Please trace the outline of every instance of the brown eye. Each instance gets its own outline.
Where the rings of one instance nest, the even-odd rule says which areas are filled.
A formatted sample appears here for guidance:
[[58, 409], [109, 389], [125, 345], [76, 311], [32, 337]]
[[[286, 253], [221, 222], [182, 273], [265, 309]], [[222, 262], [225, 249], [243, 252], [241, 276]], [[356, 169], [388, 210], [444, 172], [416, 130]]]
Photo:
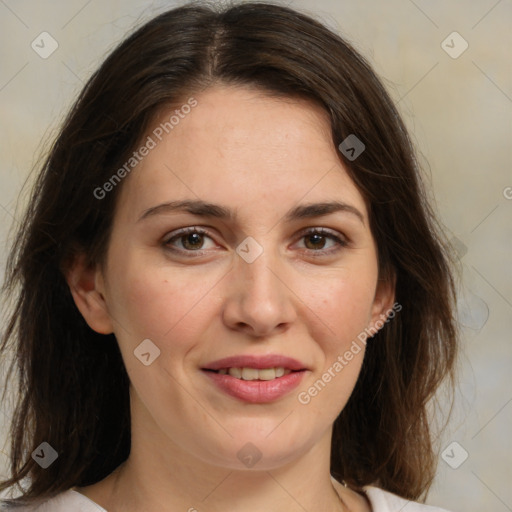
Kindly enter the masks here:
[[312, 234], [304, 237], [307, 242], [309, 240], [311, 243], [309, 244], [306, 242], [305, 244], [308, 249], [313, 249], [311, 250], [319, 249], [323, 249], [325, 245], [326, 241], [326, 237], [324, 235], [316, 234]]
[[180, 237], [182, 241], [182, 245], [187, 249], [200, 249], [204, 242], [202, 234], [198, 233], [192, 233]]
[[[326, 254], [337, 252], [339, 249], [348, 245], [346, 240], [334, 232], [329, 231], [322, 228], [316, 228], [302, 234], [302, 239], [304, 239], [304, 244], [305, 248], [312, 253], [318, 253], [319, 256]], [[333, 242], [330, 247], [325, 248], [329, 241], [329, 240]]]
[[204, 247], [206, 239], [213, 240], [207, 233], [207, 232], [199, 228], [192, 227], [180, 230], [165, 240], [164, 246], [171, 250], [179, 252], [192, 252], [210, 248], [212, 247]]

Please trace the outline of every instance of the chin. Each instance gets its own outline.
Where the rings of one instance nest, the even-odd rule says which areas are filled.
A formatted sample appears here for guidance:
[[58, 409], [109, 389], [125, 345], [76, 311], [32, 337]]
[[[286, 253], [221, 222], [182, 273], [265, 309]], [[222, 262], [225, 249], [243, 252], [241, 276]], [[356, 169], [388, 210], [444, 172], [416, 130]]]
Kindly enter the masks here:
[[274, 422], [271, 428], [261, 432], [254, 432], [254, 429], [240, 427], [239, 433], [230, 432], [234, 437], [223, 440], [222, 445], [218, 446], [219, 449], [209, 453], [203, 460], [207, 463], [233, 470], [242, 470], [265, 471], [277, 469], [293, 462], [315, 444], [315, 440], [301, 439], [298, 435], [299, 431], [292, 431], [288, 429], [279, 431], [280, 427], [275, 428], [279, 423]]

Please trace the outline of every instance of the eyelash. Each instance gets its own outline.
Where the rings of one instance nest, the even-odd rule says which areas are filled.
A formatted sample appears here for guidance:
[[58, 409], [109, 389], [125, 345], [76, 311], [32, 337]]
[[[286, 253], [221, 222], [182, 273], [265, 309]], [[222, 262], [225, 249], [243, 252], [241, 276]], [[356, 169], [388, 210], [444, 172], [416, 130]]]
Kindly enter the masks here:
[[[328, 230], [324, 228], [311, 228], [301, 233], [300, 239], [308, 236], [317, 235], [331, 239], [337, 243], [338, 247], [334, 249], [324, 250], [317, 250], [305, 249], [309, 251], [313, 257], [319, 257], [333, 254], [337, 252], [348, 245], [347, 241]], [[206, 230], [198, 227], [188, 227], [180, 230], [164, 241], [163, 244], [166, 249], [176, 253], [182, 254], [186, 253], [188, 257], [197, 257], [202, 256], [209, 250], [186, 250], [180, 249], [170, 246], [170, 243], [176, 240], [183, 238], [188, 235], [194, 233], [209, 236], [207, 237], [212, 238]]]

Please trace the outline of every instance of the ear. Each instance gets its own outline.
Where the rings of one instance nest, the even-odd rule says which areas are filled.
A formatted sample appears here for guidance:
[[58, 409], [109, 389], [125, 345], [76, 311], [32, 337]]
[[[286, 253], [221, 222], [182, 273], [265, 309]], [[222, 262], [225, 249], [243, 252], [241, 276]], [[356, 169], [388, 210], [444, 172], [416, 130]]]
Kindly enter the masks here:
[[76, 305], [88, 325], [95, 331], [101, 334], [111, 334], [113, 331], [113, 324], [107, 306], [104, 295], [104, 282], [102, 274], [97, 266], [87, 265], [85, 255], [81, 253], [74, 258], [65, 271], [65, 277]]
[[371, 313], [371, 320], [369, 329], [372, 333], [372, 335], [376, 334], [384, 325], [387, 321], [392, 311], [394, 317], [394, 301], [395, 295], [396, 275], [390, 272], [388, 276], [384, 277], [378, 279], [373, 303]]

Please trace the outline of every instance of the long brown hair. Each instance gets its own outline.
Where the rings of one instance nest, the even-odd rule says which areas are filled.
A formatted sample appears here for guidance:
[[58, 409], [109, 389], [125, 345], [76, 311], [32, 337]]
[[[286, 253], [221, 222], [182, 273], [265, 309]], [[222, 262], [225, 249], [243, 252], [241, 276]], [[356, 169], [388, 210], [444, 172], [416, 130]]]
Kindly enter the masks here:
[[[89, 80], [68, 115], [38, 175], [29, 205], [8, 259], [4, 293], [14, 301], [0, 349], [16, 354], [7, 378], [15, 371], [17, 402], [12, 421], [11, 478], [0, 484], [0, 491], [28, 479], [22, 495], [26, 501], [51, 496], [75, 486], [86, 486], [100, 481], [127, 459], [130, 449], [129, 382], [114, 335], [100, 335], [89, 328], [75, 306], [63, 273], [64, 266], [81, 250], [92, 264], [102, 264], [106, 251], [120, 185], [100, 200], [93, 193], [125, 162], [160, 110], [214, 83], [255, 86], [282, 97], [302, 96], [322, 106], [330, 116], [333, 142], [336, 146], [353, 133], [365, 144], [365, 150], [356, 160], [338, 154], [368, 204], [371, 229], [378, 248], [380, 278], [396, 277], [396, 300], [403, 309], [369, 341], [361, 373], [349, 402], [334, 423], [330, 473], [356, 489], [372, 484], [410, 499], [424, 498], [434, 476], [437, 459], [429, 426], [428, 404], [445, 377], [452, 383], [457, 344], [452, 271], [440, 229], [427, 201], [411, 141], [392, 101], [367, 62], [346, 41], [310, 17], [286, 7], [264, 3], [246, 3], [221, 9], [195, 3], [165, 12], [144, 25], [119, 45]], [[30, 455], [41, 442], [48, 442], [60, 455], [48, 469], [41, 468]]]

